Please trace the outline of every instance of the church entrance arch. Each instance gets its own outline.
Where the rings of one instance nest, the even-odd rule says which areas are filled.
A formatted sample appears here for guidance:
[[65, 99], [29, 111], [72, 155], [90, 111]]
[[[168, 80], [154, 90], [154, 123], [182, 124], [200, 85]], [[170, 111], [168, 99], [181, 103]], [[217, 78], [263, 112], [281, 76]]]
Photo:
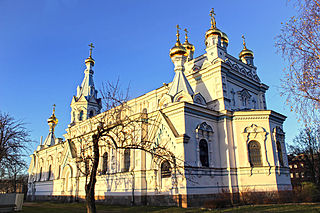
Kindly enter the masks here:
[[73, 189], [72, 178], [72, 169], [70, 165], [68, 165], [64, 168], [63, 172], [64, 184], [64, 190], [65, 194], [71, 194]]

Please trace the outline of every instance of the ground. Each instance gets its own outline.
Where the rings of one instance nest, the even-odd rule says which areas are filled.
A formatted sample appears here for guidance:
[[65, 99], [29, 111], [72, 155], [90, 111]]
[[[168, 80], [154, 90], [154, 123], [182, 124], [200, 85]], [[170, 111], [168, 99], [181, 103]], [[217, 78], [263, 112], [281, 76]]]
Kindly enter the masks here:
[[[145, 212], [160, 213], [179, 213], [185, 212], [189, 213], [204, 212], [211, 212], [215, 213], [222, 212], [234, 212], [238, 213], [251, 212], [259, 213], [266, 212], [281, 212], [292, 213], [297, 212], [314, 213], [320, 213], [320, 203], [301, 203], [297, 204], [282, 204], [266, 205], [244, 206], [222, 209], [215, 209], [215, 210], [195, 208], [188, 209], [184, 209], [176, 207], [151, 207], [147, 206], [137, 207], [111, 206], [101, 205], [97, 205], [97, 213], [119, 213], [121, 212], [128, 213], [136, 212], [141, 213]], [[51, 202], [33, 203], [28, 203], [28, 202], [24, 204], [22, 212], [25, 213], [56, 213], [54, 212], [63, 213], [86, 213], [85, 207], [83, 203], [55, 203]]]

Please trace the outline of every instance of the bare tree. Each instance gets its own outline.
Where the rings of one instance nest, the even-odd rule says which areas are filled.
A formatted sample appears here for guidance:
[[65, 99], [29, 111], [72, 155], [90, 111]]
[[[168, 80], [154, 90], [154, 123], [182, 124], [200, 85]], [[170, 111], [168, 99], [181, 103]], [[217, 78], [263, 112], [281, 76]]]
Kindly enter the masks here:
[[[87, 212], [92, 213], [96, 212], [95, 199], [95, 185], [97, 181], [97, 174], [104, 172], [98, 170], [99, 163], [101, 155], [101, 148], [107, 146], [111, 147], [118, 152], [121, 150], [139, 150], [151, 154], [154, 160], [158, 159], [167, 160], [172, 166], [174, 175], [177, 172], [179, 158], [172, 153], [167, 143], [158, 144], [148, 137], [147, 132], [151, 125], [155, 128], [156, 123], [149, 118], [147, 112], [135, 113], [128, 104], [128, 92], [122, 93], [119, 87], [119, 80], [114, 84], [110, 83], [104, 84], [101, 91], [104, 108], [104, 112], [88, 120], [87, 128], [86, 132], [79, 128], [77, 137], [72, 139], [72, 146], [75, 151], [77, 166], [80, 175], [85, 176], [85, 194]], [[126, 172], [130, 172], [125, 165]], [[179, 161], [181, 163], [184, 161]]]
[[296, 111], [302, 120], [307, 123], [311, 121], [319, 124], [320, 92], [320, 27], [320, 0], [295, 0], [295, 5], [298, 10], [298, 15], [290, 18], [290, 20], [283, 25], [281, 33], [277, 38], [276, 45], [281, 52], [283, 57], [288, 61], [289, 65], [285, 72], [285, 76], [283, 77], [282, 92], [287, 98], [287, 103], [291, 105], [291, 109]]
[[314, 128], [306, 127], [300, 131], [298, 135], [294, 138], [294, 145], [289, 146], [289, 149], [291, 153], [295, 156], [301, 156], [302, 160], [306, 163], [305, 167], [307, 170], [305, 175], [309, 176], [309, 177], [313, 183], [314, 183], [320, 187], [320, 129]]
[[29, 131], [25, 128], [25, 124], [21, 121], [15, 119], [7, 113], [0, 113], [0, 177], [2, 181], [8, 181], [7, 188], [11, 190], [9, 191], [16, 192], [17, 179], [24, 173], [26, 173], [26, 163], [23, 157], [26, 156], [26, 151], [30, 149], [31, 142], [30, 135]]
[[6, 167], [10, 165], [16, 165], [21, 164], [25, 165], [25, 161], [21, 158], [26, 155], [26, 150], [29, 150], [32, 141], [30, 138], [30, 132], [25, 128], [25, 124], [21, 121], [15, 119], [7, 113], [0, 113], [0, 167]]
[[26, 188], [28, 183], [28, 176], [26, 172], [26, 167], [25, 163], [14, 163], [12, 164], [5, 164], [5, 166], [2, 166], [0, 182], [0, 192], [3, 193], [7, 193], [26, 192]]

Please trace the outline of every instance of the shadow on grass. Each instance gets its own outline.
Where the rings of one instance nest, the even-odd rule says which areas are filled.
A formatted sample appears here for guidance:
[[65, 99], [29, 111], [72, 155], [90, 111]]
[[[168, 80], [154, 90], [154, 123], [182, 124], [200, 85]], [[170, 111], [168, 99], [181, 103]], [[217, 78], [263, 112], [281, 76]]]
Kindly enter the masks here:
[[[97, 204], [97, 212], [100, 213], [130, 213], [134, 212], [141, 213], [145, 212], [160, 213], [180, 213], [185, 212], [189, 213], [204, 212], [212, 212], [214, 213], [219, 212], [223, 213], [234, 212], [240, 213], [251, 212], [255, 212], [259, 213], [266, 212], [280, 212], [293, 213], [297, 212], [306, 213], [320, 213], [320, 203], [303, 203], [299, 204], [280, 204], [268, 205], [246, 206], [241, 206], [232, 208], [220, 209], [208, 210], [210, 209], [192, 208], [184, 209], [176, 207], [162, 207], [140, 206], [131, 207], [127, 206], [109, 206], [105, 205]], [[34, 203], [25, 203], [22, 212], [25, 213], [86, 213], [85, 203], [65, 203], [43, 202], [36, 202]]]

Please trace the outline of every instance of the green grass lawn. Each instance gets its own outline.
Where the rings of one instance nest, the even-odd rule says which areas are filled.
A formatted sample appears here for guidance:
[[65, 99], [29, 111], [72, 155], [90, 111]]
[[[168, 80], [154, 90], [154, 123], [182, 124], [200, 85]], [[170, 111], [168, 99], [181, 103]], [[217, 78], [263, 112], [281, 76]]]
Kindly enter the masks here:
[[[280, 212], [289, 213], [300, 212], [311, 213], [320, 212], [320, 203], [309, 203], [305, 204], [285, 204], [265, 205], [247, 206], [243, 206], [231, 208], [210, 210], [207, 209], [193, 208], [184, 209], [176, 207], [152, 207], [146, 206], [138, 207], [115, 206], [97, 205], [97, 213], [105, 213], [136, 212], [141, 213], [145, 212], [160, 213], [175, 213], [186, 212], [190, 213], [203, 212], [235, 212], [239, 213], [248, 212]], [[55, 212], [60, 213], [85, 213], [86, 211], [84, 203], [64, 203], [42, 202], [37, 203], [25, 203], [22, 212], [25, 213], [51, 213]]]

